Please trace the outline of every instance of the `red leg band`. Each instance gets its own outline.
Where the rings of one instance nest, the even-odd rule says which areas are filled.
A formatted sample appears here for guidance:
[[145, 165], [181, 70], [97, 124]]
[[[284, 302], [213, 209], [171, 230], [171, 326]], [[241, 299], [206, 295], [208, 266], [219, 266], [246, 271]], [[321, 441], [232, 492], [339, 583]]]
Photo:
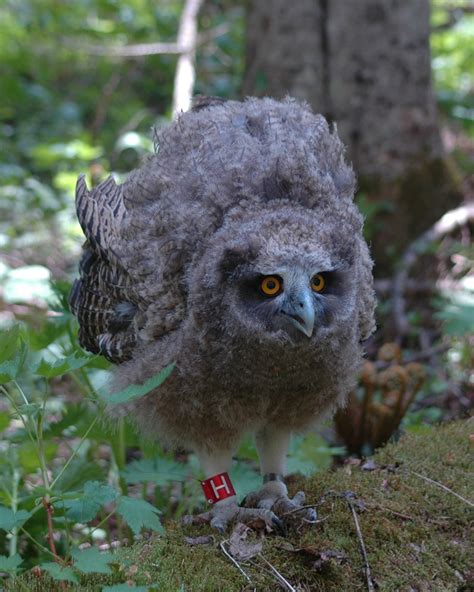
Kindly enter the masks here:
[[212, 504], [232, 496], [236, 494], [227, 471], [216, 475], [200, 482], [205, 496], [208, 502]]

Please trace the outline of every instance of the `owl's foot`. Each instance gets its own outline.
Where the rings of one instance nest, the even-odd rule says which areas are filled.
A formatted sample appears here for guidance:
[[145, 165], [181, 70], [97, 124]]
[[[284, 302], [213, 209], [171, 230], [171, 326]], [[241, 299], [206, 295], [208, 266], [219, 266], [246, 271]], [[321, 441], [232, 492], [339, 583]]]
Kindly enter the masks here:
[[288, 498], [286, 486], [282, 480], [277, 480], [270, 480], [265, 483], [260, 490], [251, 493], [247, 495], [243, 502], [244, 507], [260, 508], [270, 510], [276, 515], [286, 524], [297, 521], [302, 521], [314, 524], [317, 520], [317, 513], [314, 508], [305, 506], [305, 495], [303, 491], [299, 491], [292, 499]]
[[283, 523], [270, 509], [262, 508], [258, 508], [240, 507], [237, 503], [235, 496], [234, 497], [215, 503], [211, 510], [197, 515], [189, 515], [184, 517], [183, 522], [186, 525], [197, 525], [208, 524], [223, 534], [229, 526], [238, 522], [248, 524], [257, 520], [261, 520], [272, 530], [277, 531], [279, 534], [286, 535], [286, 530]]

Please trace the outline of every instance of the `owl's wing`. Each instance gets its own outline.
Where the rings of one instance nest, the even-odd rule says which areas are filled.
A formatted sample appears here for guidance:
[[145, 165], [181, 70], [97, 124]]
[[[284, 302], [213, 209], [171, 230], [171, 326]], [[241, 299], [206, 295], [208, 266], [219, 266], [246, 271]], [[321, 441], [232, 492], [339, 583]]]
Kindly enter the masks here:
[[74, 282], [69, 299], [70, 308], [79, 320], [79, 342], [86, 349], [94, 353], [100, 353], [114, 363], [119, 363], [129, 359], [136, 343], [142, 315], [141, 311], [145, 309], [146, 304], [134, 288], [133, 279], [122, 263], [116, 251], [116, 247], [119, 243], [120, 227], [127, 213], [123, 198], [123, 188], [110, 177], [91, 191], [88, 191], [83, 174], [78, 179], [76, 190], [76, 207], [78, 219], [87, 239], [83, 247], [83, 255], [79, 265], [80, 277]]

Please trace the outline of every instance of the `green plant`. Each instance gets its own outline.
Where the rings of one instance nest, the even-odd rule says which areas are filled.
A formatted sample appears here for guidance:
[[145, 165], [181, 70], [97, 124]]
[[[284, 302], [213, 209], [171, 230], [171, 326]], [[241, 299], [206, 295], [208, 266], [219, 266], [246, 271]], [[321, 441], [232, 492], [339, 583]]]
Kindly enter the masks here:
[[[100, 555], [97, 548], [86, 550], [87, 559], [78, 549], [81, 544], [94, 542], [94, 534], [113, 518], [119, 533], [138, 535], [143, 527], [163, 533], [158, 507], [147, 502], [144, 496], [129, 495], [128, 483], [134, 483], [132, 465], [125, 466], [125, 428], [122, 424], [115, 432], [104, 424], [104, 395], [93, 386], [90, 375], [94, 370], [103, 368], [104, 361], [73, 348], [74, 336], [71, 330], [71, 319], [65, 314], [44, 326], [41, 335], [17, 323], [0, 333], [0, 390], [2, 397], [0, 420], [2, 435], [0, 454], [0, 542], [8, 553], [0, 559], [1, 571], [16, 573], [24, 560], [27, 567], [39, 563], [53, 578], [75, 581], [75, 570], [84, 573], [88, 570], [106, 573], [107, 563], [115, 561], [111, 555]], [[112, 395], [108, 403], [125, 402], [139, 396], [160, 385], [173, 369], [169, 366], [145, 383]], [[69, 378], [84, 394], [85, 400], [65, 407], [52, 391], [67, 384]], [[108, 463], [98, 463], [99, 448], [105, 440], [110, 446], [111, 456]], [[185, 472], [181, 470], [180, 478], [184, 480]]]
[[[49, 290], [58, 296], [46, 320], [11, 324], [0, 332], [0, 518], [0, 571], [14, 575], [26, 568], [39, 566], [55, 580], [76, 583], [80, 575], [88, 572], [109, 573], [116, 560], [110, 552], [100, 554], [96, 544], [100, 542], [109, 546], [115, 540], [122, 542], [140, 534], [142, 528], [163, 532], [160, 516], [177, 518], [196, 509], [201, 499], [197, 461], [193, 455], [187, 455], [178, 460], [154, 443], [140, 442], [132, 429], [121, 420], [113, 429], [105, 416], [105, 407], [126, 402], [141, 396], [160, 385], [173, 369], [172, 365], [141, 385], [135, 385], [117, 393], [107, 394], [100, 384], [107, 375], [108, 362], [77, 349], [75, 322], [65, 306], [69, 284], [56, 284]], [[330, 447], [314, 433], [294, 440], [289, 461], [289, 471], [309, 474], [330, 465], [333, 455], [341, 451]], [[254, 447], [247, 439], [238, 450], [238, 460], [232, 470], [232, 478], [241, 496], [258, 487], [260, 482]], [[139, 447], [143, 450], [139, 457], [134, 453]]]

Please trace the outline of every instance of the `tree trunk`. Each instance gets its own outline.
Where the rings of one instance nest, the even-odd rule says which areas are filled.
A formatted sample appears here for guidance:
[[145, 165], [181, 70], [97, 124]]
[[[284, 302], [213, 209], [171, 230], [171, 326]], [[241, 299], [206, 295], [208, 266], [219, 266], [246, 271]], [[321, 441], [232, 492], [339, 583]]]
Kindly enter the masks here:
[[[401, 249], [459, 201], [459, 195], [451, 174], [444, 161], [438, 127], [435, 101], [431, 83], [429, 37], [429, 0], [305, 0], [261, 2], [254, 0], [249, 5], [247, 35], [247, 66], [243, 89], [244, 94], [283, 96], [289, 94], [308, 101], [316, 111], [335, 121], [358, 176], [360, 186], [377, 211], [371, 239], [379, 268], [387, 269]], [[388, 244], [394, 252], [387, 252]]]

